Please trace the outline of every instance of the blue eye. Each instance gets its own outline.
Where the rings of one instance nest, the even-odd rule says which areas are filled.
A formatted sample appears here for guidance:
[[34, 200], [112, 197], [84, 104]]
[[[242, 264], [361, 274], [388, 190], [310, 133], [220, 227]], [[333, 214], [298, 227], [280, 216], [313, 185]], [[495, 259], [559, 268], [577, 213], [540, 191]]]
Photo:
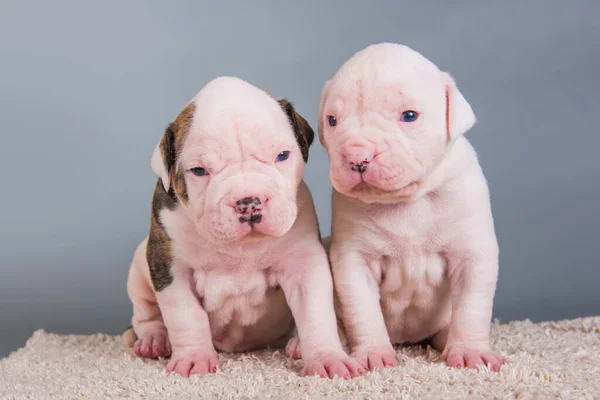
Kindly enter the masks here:
[[276, 162], [281, 162], [287, 160], [289, 157], [290, 152], [288, 151], [284, 151], [280, 153], [279, 153], [276, 159]]
[[401, 120], [404, 122], [413, 122], [417, 119], [419, 114], [417, 112], [410, 110], [408, 111], [406, 111], [401, 114]]
[[208, 175], [208, 173], [205, 168], [197, 167], [191, 169], [192, 173], [197, 176], [203, 176]]

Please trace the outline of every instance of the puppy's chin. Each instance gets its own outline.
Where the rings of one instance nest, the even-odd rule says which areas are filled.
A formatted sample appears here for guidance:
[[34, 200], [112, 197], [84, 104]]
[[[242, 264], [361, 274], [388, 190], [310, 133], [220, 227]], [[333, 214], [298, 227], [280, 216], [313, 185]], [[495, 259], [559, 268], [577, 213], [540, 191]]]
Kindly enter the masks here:
[[384, 190], [364, 183], [354, 188], [348, 195], [358, 199], [367, 204], [379, 203], [380, 204], [390, 204], [409, 201], [416, 194], [420, 186], [418, 182], [412, 182], [407, 185], [397, 190]]
[[384, 204], [389, 204], [407, 201], [411, 199], [417, 192], [420, 186], [419, 181], [410, 181], [406, 184], [393, 186], [383, 185], [379, 186], [377, 182], [362, 179], [353, 186], [345, 185], [337, 185], [336, 180], [332, 180], [334, 188], [340, 193], [350, 197], [355, 198], [367, 204], [377, 203]]

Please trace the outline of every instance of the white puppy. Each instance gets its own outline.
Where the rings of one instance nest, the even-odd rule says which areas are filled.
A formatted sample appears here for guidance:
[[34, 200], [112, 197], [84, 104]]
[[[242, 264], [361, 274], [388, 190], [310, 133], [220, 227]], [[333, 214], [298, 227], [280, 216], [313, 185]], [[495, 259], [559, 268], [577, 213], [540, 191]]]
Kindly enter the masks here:
[[335, 285], [341, 303], [341, 313], [353, 355], [369, 368], [397, 365], [397, 358], [392, 344], [419, 342], [430, 338], [451, 367], [470, 367], [485, 364], [497, 371], [505, 359], [489, 349], [489, 329], [498, 271], [498, 250], [487, 185], [473, 148], [462, 135], [476, 123], [474, 113], [451, 77], [415, 51], [397, 44], [378, 44], [359, 52], [344, 64], [324, 87], [319, 116], [319, 136], [330, 157], [330, 178], [334, 187], [332, 237], [330, 253]]
[[320, 241], [316, 215], [310, 192], [302, 180], [305, 163], [314, 134], [307, 123], [286, 100], [277, 101], [265, 92], [237, 78], [220, 77], [210, 82], [186, 105], [166, 131], [153, 154], [152, 168], [159, 177], [153, 197], [150, 235], [137, 248], [129, 274], [128, 292], [133, 305], [132, 331], [123, 337], [143, 357], [171, 356], [167, 369], [185, 376], [216, 371], [218, 361], [217, 351], [242, 352], [280, 344], [290, 336], [295, 321], [302, 343], [305, 375], [355, 377], [363, 371], [360, 365], [345, 353], [338, 338], [333, 303], [333, 284], [326, 253]]

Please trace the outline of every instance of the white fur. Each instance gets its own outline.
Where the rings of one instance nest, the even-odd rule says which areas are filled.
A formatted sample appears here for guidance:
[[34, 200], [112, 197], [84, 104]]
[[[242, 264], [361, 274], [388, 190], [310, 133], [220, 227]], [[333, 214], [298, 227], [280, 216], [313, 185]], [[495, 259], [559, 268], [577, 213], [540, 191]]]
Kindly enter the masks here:
[[[368, 47], [346, 62], [324, 88], [319, 119], [319, 135], [331, 158], [330, 175], [334, 186], [332, 236], [330, 257], [344, 325], [354, 355], [371, 368], [398, 364], [391, 343], [412, 343], [433, 337], [433, 345], [443, 351], [449, 365], [472, 367], [486, 362], [496, 369], [505, 361], [489, 349], [489, 328], [498, 271], [498, 250], [487, 185], [473, 148], [462, 135], [476, 123], [474, 113], [452, 79], [419, 54], [402, 45], [382, 44]], [[400, 121], [401, 112], [414, 109], [421, 114], [414, 123]], [[368, 160], [367, 169], [362, 175], [350, 170], [350, 163]], [[328, 122], [328, 115], [336, 116], [338, 125], [331, 127]]]
[[[304, 164], [288, 118], [276, 101], [264, 92], [236, 78], [219, 78], [208, 84], [194, 99], [196, 109], [189, 134], [179, 155], [177, 168], [184, 168], [189, 201], [178, 204], [173, 210], [162, 209], [159, 219], [171, 241], [173, 282], [158, 292], [153, 289], [146, 257], [147, 239], [136, 250], [129, 277], [128, 292], [134, 307], [133, 328], [138, 338], [137, 353], [147, 356], [168, 355], [172, 345], [172, 356], [167, 368], [185, 376], [215, 371], [218, 363], [217, 351], [240, 352], [271, 346], [281, 346], [290, 338], [295, 320], [300, 339], [305, 374], [327, 376], [357, 376], [361, 366], [345, 353], [338, 338], [333, 301], [333, 285], [326, 252], [319, 240], [317, 218], [309, 189], [302, 181]], [[263, 221], [252, 226], [239, 222], [234, 201], [248, 196], [261, 197], [263, 204]], [[162, 157], [159, 150], [153, 156], [153, 170], [166, 182]], [[289, 159], [280, 163], [275, 162], [278, 152], [291, 150]], [[211, 175], [196, 176], [189, 172], [194, 167], [204, 167]]]

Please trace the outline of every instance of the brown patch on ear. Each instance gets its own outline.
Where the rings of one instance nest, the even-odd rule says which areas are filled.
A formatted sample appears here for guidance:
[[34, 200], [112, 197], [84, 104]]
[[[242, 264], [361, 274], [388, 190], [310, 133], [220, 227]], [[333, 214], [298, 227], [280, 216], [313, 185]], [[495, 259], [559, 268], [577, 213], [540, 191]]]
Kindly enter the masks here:
[[179, 155], [182, 149], [190, 129], [192, 123], [196, 108], [195, 102], [191, 102], [184, 107], [175, 120], [172, 125], [174, 125], [174, 129], [176, 133], [175, 138], [175, 144], [174, 148], [177, 156]]
[[298, 113], [295, 110], [291, 102], [281, 98], [278, 102], [286, 114], [294, 131], [295, 136], [305, 162], [307, 162], [309, 153], [309, 149], [314, 139], [314, 132], [307, 121]]
[[163, 137], [160, 142], [160, 147], [165, 168], [168, 174], [171, 178], [171, 182], [174, 182], [173, 177], [175, 167], [177, 159], [182, 149], [190, 129], [195, 111], [196, 108], [195, 103], [191, 102], [183, 108], [176, 118], [166, 129]]
[[160, 212], [164, 209], [174, 210], [177, 206], [177, 200], [173, 192], [167, 193], [159, 179], [156, 186], [152, 203], [151, 224], [146, 253], [151, 279], [155, 290], [160, 291], [172, 283], [173, 277], [170, 271], [172, 263], [171, 240], [160, 220]]
[[173, 277], [170, 270], [173, 260], [171, 249], [171, 240], [166, 231], [164, 226], [160, 220], [160, 212], [164, 209], [174, 210], [180, 202], [184, 202], [188, 200], [187, 188], [185, 182], [184, 171], [180, 168], [175, 172], [176, 164], [190, 129], [195, 111], [195, 105], [192, 101], [178, 115], [176, 119], [166, 128], [165, 133], [160, 142], [160, 148], [167, 173], [171, 177], [170, 182], [172, 182], [167, 191], [159, 178], [158, 180], [153, 197], [150, 230], [146, 253], [151, 279], [155, 290], [160, 291], [172, 283]]
[[[166, 179], [170, 176], [175, 162], [176, 155], [174, 147], [175, 139], [175, 135], [174, 124], [170, 124], [165, 130], [164, 134], [159, 143], [159, 146], [163, 161], [165, 170], [167, 172]], [[170, 186], [170, 182], [165, 183], [165, 187], [169, 184]], [[162, 181], [162, 178], [159, 178], [159, 181]]]

